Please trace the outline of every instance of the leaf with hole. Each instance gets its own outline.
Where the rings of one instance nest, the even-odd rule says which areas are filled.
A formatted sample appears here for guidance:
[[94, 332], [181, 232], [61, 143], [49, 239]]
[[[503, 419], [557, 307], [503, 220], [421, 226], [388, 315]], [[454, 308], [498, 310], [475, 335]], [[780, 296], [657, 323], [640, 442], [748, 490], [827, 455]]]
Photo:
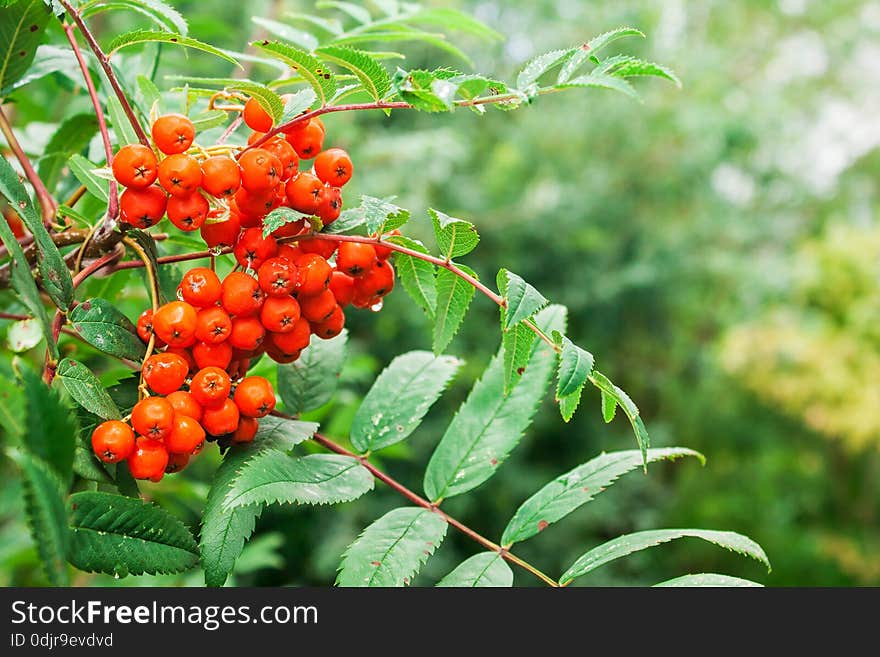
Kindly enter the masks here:
[[389, 512], [368, 526], [348, 548], [343, 555], [336, 581], [337, 585], [343, 587], [400, 587], [407, 585], [444, 539], [448, 525], [441, 516], [425, 508], [403, 507]]
[[354, 416], [350, 432], [350, 440], [355, 449], [361, 453], [376, 451], [397, 443], [408, 437], [418, 426], [429, 409], [440, 396], [463, 362], [453, 356], [437, 356], [427, 351], [413, 351], [395, 358], [378, 377], [364, 399]]

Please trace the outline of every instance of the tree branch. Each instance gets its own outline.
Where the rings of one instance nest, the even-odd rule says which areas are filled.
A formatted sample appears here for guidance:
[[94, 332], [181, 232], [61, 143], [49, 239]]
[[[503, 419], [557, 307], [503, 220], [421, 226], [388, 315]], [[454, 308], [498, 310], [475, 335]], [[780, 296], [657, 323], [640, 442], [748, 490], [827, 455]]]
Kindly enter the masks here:
[[0, 130], [4, 136], [8, 145], [15, 155], [22, 167], [28, 180], [34, 189], [40, 207], [43, 221], [47, 228], [52, 224], [57, 208], [57, 203], [52, 197], [21, 147], [1, 106], [0, 107]]

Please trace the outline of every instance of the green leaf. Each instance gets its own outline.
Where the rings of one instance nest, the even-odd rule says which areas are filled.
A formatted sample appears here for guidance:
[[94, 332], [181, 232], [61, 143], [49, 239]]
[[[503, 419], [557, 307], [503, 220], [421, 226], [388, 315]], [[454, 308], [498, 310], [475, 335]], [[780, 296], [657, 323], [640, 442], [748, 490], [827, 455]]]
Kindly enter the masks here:
[[456, 91], [454, 84], [451, 89], [445, 82], [448, 78], [456, 76], [457, 72], [447, 72], [443, 70], [433, 71], [416, 70], [406, 71], [398, 68], [392, 79], [392, 89], [403, 100], [411, 104], [415, 110], [430, 112], [446, 112], [454, 109], [453, 99]]
[[594, 55], [599, 51], [618, 39], [631, 36], [645, 38], [645, 34], [636, 28], [628, 27], [621, 27], [604, 33], [597, 36], [590, 40], [587, 45], [587, 49], [590, 54]]
[[109, 203], [109, 182], [95, 174], [95, 170], [98, 166], [79, 154], [73, 154], [68, 161], [68, 166], [75, 177], [87, 188], [88, 192], [94, 196], [105, 204]]
[[161, 31], [135, 30], [118, 35], [109, 45], [106, 53], [110, 55], [122, 48], [138, 44], [155, 42], [160, 43], [168, 43], [195, 49], [211, 54], [230, 62], [242, 69], [238, 61], [221, 50], [210, 45], [189, 37], [178, 34]]
[[86, 113], [72, 115], [61, 123], [47, 144], [39, 162], [38, 173], [49, 191], [54, 192], [57, 186], [64, 168], [70, 155], [79, 152], [88, 146], [92, 138], [98, 130], [98, 123], [93, 113]]
[[331, 8], [340, 10], [356, 20], [360, 23], [368, 23], [372, 20], [369, 11], [360, 6], [352, 3], [333, 0], [320, 0], [314, 5], [320, 9]]
[[87, 342], [105, 353], [135, 361], [142, 360], [146, 352], [146, 347], [137, 335], [135, 325], [109, 301], [99, 298], [94, 298], [77, 305], [70, 313], [69, 318], [74, 327]]
[[201, 522], [200, 543], [200, 558], [207, 586], [222, 586], [233, 569], [246, 541], [254, 530], [255, 522], [263, 509], [258, 505], [250, 505], [227, 510], [222, 506], [232, 483], [248, 461], [269, 450], [285, 452], [311, 437], [317, 428], [315, 424], [268, 416], [261, 419], [257, 434], [251, 443], [231, 446], [216, 472], [208, 494]]
[[7, 97], [17, 90], [35, 81], [54, 73], [62, 73], [72, 80], [78, 80], [81, 72], [75, 59], [71, 57], [70, 50], [48, 44], [44, 44], [37, 47], [33, 62], [25, 74], [14, 82], [0, 89], [0, 97]]
[[61, 396], [57, 388], [47, 388], [39, 373], [29, 367], [21, 367], [20, 372], [21, 386], [24, 392], [26, 416], [25, 433], [27, 437], [25, 445], [29, 451], [53, 468], [63, 486], [68, 486], [71, 482], [71, 475], [76, 439], [79, 429], [77, 419], [69, 405]]
[[352, 422], [350, 440], [355, 449], [361, 453], [376, 451], [404, 440], [416, 429], [429, 409], [440, 396], [463, 362], [451, 356], [437, 356], [427, 351], [413, 351], [395, 358], [378, 377], [355, 414]]
[[24, 320], [16, 321], [10, 325], [7, 331], [6, 340], [9, 347], [14, 353], [22, 353], [31, 349], [43, 341], [44, 337], [41, 326], [38, 320], [30, 318]]
[[194, 127], [197, 132], [224, 125], [229, 117], [226, 112], [219, 110], [209, 110], [190, 117]]
[[287, 24], [255, 16], [251, 18], [252, 22], [263, 28], [269, 33], [280, 38], [285, 41], [290, 42], [308, 51], [312, 51], [317, 48], [319, 43], [317, 38], [311, 34]]
[[623, 57], [620, 61], [609, 67], [601, 66], [600, 71], [620, 78], [637, 77], [641, 76], [658, 77], [666, 79], [675, 83], [679, 88], [683, 85], [678, 77], [672, 70], [659, 64], [649, 62], [633, 57]]
[[498, 552], [484, 552], [472, 556], [464, 561], [437, 583], [436, 587], [511, 587], [513, 583], [513, 572]]
[[450, 54], [470, 65], [474, 65], [472, 59], [462, 50], [448, 41], [444, 34], [429, 32], [400, 23], [391, 23], [382, 26], [388, 29], [380, 30], [371, 30], [352, 31], [336, 37], [331, 41], [332, 45], [348, 45], [364, 43], [382, 43], [403, 41], [407, 42], [411, 41], [429, 44]]
[[500, 269], [496, 281], [501, 295], [506, 303], [506, 308], [502, 308], [503, 317], [502, 329], [506, 329], [530, 317], [549, 303], [547, 299], [531, 285], [527, 283], [519, 276], [505, 269]]
[[614, 418], [616, 413], [617, 405], [615, 398], [604, 391], [601, 391], [601, 401], [603, 418], [606, 423], [610, 423]]
[[274, 122], [278, 123], [284, 111], [284, 105], [279, 95], [267, 86], [250, 80], [227, 78], [213, 78], [182, 76], [166, 76], [167, 79], [178, 81], [189, 84], [215, 86], [232, 91], [238, 91], [255, 98], [262, 108], [272, 117]]
[[[23, 250], [8, 223], [0, 220], [0, 239], [7, 248], [11, 258], [11, 267], [10, 280], [12, 288], [18, 293], [19, 299], [39, 322], [42, 328], [49, 352], [52, 358], [58, 358], [58, 350], [47, 313]], [[4, 158], [0, 158], [0, 189], [5, 197], [8, 188], [11, 196], [14, 183], [19, 183], [17, 176]]]
[[743, 555], [751, 557], [767, 566], [769, 573], [770, 564], [762, 548], [756, 543], [747, 537], [734, 532], [692, 529], [668, 529], [643, 531], [621, 536], [605, 543], [585, 553], [559, 579], [560, 584], [565, 584], [609, 562], [641, 550], [684, 537], [698, 538]]
[[[642, 455], [637, 449], [603, 454], [558, 477], [529, 498], [519, 507], [505, 529], [500, 543], [506, 547], [531, 537], [542, 531], [551, 524], [557, 522], [594, 498], [612, 484], [622, 475], [642, 465]], [[672, 460], [692, 455], [704, 463], [704, 456], [698, 452], [684, 448], [649, 449], [648, 461], [653, 462], [665, 459]]]
[[504, 393], [508, 393], [521, 379], [527, 367], [537, 335], [524, 324], [520, 323], [502, 332], [502, 344], [504, 379]]
[[24, 76], [34, 59], [35, 53], [51, 14], [48, 8], [41, 0], [18, 0], [6, 4], [0, 12], [0, 95], [6, 95], [12, 86]]
[[[17, 385], [0, 386], [0, 426], [3, 430], [0, 434], [9, 444], [19, 443], [25, 434], [26, 413], [23, 388]], [[8, 358], [5, 362], [0, 362], [0, 379], [7, 381], [13, 381], [16, 375], [11, 366], [11, 362]]]
[[161, 27], [169, 31], [186, 36], [188, 31], [188, 26], [186, 20], [177, 10], [160, 0], [94, 0], [86, 3], [79, 8], [83, 19], [106, 10], [127, 9], [136, 12], [148, 17]]
[[744, 579], [721, 574], [707, 573], [702, 573], [698, 574], [691, 574], [664, 581], [654, 585], [654, 587], [763, 587], [759, 583]]
[[593, 368], [594, 360], [593, 355], [574, 344], [570, 339], [557, 333], [553, 335], [557, 343], [562, 345], [558, 373], [558, 381], [556, 398], [559, 403], [561, 415], [566, 423], [570, 420], [579, 404], [583, 388]]
[[312, 215], [307, 215], [286, 207], [278, 207], [271, 211], [263, 220], [263, 237], [269, 237], [272, 233], [286, 224], [304, 220]]
[[627, 80], [609, 75], [592, 73], [589, 75], [583, 76], [573, 79], [562, 85], [556, 85], [556, 88], [601, 88], [613, 90], [622, 93], [639, 102], [642, 102], [641, 98], [636, 90]]
[[[536, 342], [524, 373], [518, 385], [505, 395], [502, 354], [495, 356], [452, 420], [429, 462], [424, 479], [425, 494], [433, 502], [469, 491], [490, 478], [516, 445], [529, 425], [547, 388], [555, 366], [555, 354], [544, 342]], [[564, 330], [565, 310], [562, 306], [552, 305], [536, 315], [536, 323], [544, 330]]]
[[411, 579], [444, 539], [448, 524], [440, 515], [423, 508], [404, 507], [392, 510], [368, 526], [348, 548], [342, 558], [336, 584], [342, 587], [401, 587], [410, 583]]
[[65, 311], [74, 298], [72, 279], [63, 258], [44, 225], [39, 212], [17, 174], [5, 158], [0, 158], [0, 194], [5, 197], [33, 236], [40, 256], [37, 263], [44, 289], [60, 309]]
[[65, 561], [69, 539], [67, 525], [67, 516], [64, 501], [65, 489], [57, 474], [39, 457], [22, 451], [14, 450], [9, 454], [21, 470], [24, 493], [25, 516], [44, 569], [51, 586], [68, 586], [68, 576]]
[[114, 94], [109, 94], [106, 101], [111, 123], [116, 140], [116, 144], [120, 147], [124, 145], [138, 143], [139, 139], [127, 117], [119, 101]]
[[365, 232], [372, 235], [385, 233], [401, 227], [408, 221], [410, 215], [409, 211], [398, 206], [389, 199], [382, 199], [362, 194], [360, 206], [344, 210], [338, 220], [327, 227], [326, 232], [331, 233], [352, 232], [355, 228], [363, 227]]
[[593, 385], [603, 392], [603, 414], [607, 423], [613, 418], [613, 410], [609, 413], [605, 396], [609, 397], [623, 410], [631, 424], [636, 439], [647, 466], [646, 455], [651, 442], [646, 428], [639, 414], [639, 410], [633, 401], [622, 389], [615, 385], [603, 374], [597, 370], [593, 370], [588, 379]]
[[578, 52], [579, 48], [571, 48], [551, 51], [537, 56], [530, 60], [523, 68], [518, 75], [516, 81], [516, 86], [518, 89], [525, 90], [533, 85], [535, 85], [540, 77], [550, 70], [566, 62]]
[[61, 380], [68, 392], [75, 401], [87, 410], [104, 419], [118, 419], [122, 417], [115, 403], [96, 377], [85, 365], [69, 358], [64, 358], [57, 366], [57, 377]]
[[372, 475], [356, 458], [334, 454], [315, 454], [296, 458], [275, 450], [267, 450], [244, 463], [230, 485], [223, 503], [223, 508], [228, 511], [237, 507], [250, 505], [293, 504], [333, 504], [350, 501], [361, 496], [373, 488], [374, 480]]
[[289, 95], [288, 99], [284, 106], [284, 111], [278, 123], [283, 124], [290, 121], [311, 108], [316, 99], [316, 95], [313, 89], [306, 88]]
[[337, 389], [340, 375], [346, 357], [347, 331], [343, 330], [339, 335], [329, 340], [314, 340], [302, 352], [298, 360], [289, 364], [279, 364], [277, 370], [278, 391], [288, 413], [299, 414], [319, 408], [331, 400]]
[[309, 53], [294, 47], [277, 42], [264, 42], [254, 42], [250, 45], [258, 48], [273, 57], [287, 64], [297, 71], [311, 86], [315, 92], [317, 97], [322, 105], [326, 104], [334, 95], [336, 88], [336, 82], [333, 73], [322, 63]]
[[409, 22], [426, 23], [468, 33], [487, 40], [500, 41], [504, 39], [503, 35], [468, 14], [456, 9], [443, 7], [435, 8], [418, 8], [414, 14], [400, 17]]
[[101, 492], [79, 492], [70, 497], [70, 539], [69, 562], [81, 570], [106, 573], [118, 576], [182, 572], [194, 566], [198, 559], [198, 547], [191, 533], [181, 522], [157, 506], [132, 498]]
[[327, 46], [317, 49], [316, 54], [322, 59], [331, 62], [348, 70], [355, 75], [368, 93], [377, 101], [385, 97], [391, 88], [391, 82], [386, 69], [367, 52], [343, 46]]
[[433, 209], [429, 209], [434, 229], [435, 236], [442, 255], [449, 259], [465, 255], [476, 247], [480, 239], [475, 226], [470, 222], [452, 217]]
[[[436, 274], [436, 268], [432, 263], [400, 252], [394, 252], [395, 269], [403, 287], [416, 304], [421, 308], [430, 319], [434, 320], [434, 311], [437, 303]], [[399, 235], [388, 237], [388, 241], [428, 255], [429, 251], [421, 242]]]
[[[433, 341], [433, 349], [436, 354], [443, 352], [457, 332], [461, 324], [473, 298], [475, 290], [471, 284], [449, 270], [441, 268], [437, 270], [436, 285], [436, 304], [434, 312], [435, 323]], [[457, 266], [470, 275], [475, 276], [475, 272], [462, 265]]]

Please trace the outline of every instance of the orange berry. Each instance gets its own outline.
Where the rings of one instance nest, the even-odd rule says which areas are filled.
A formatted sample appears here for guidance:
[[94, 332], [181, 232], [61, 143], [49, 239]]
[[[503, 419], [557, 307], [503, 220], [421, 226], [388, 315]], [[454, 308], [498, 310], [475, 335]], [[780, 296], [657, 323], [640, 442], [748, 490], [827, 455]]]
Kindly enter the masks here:
[[200, 370], [193, 376], [190, 386], [190, 392], [197, 403], [204, 407], [206, 413], [208, 408], [214, 408], [222, 404], [224, 399], [228, 398], [231, 387], [231, 380], [226, 371], [217, 367], [210, 366]]
[[116, 463], [125, 459], [131, 454], [135, 445], [135, 435], [129, 424], [116, 420], [109, 420], [98, 425], [94, 430], [91, 437], [91, 442], [95, 455], [102, 461], [106, 463]]
[[229, 198], [239, 189], [241, 182], [241, 171], [239, 165], [233, 158], [226, 156], [212, 156], [201, 163], [202, 174], [202, 187], [209, 193], [218, 198]]
[[220, 281], [215, 272], [208, 268], [198, 267], [189, 270], [184, 275], [178, 288], [184, 301], [197, 308], [203, 308], [212, 306], [220, 300], [222, 290]]
[[238, 384], [233, 399], [241, 414], [247, 417], [263, 417], [275, 409], [276, 401], [275, 394], [269, 381], [259, 376], [250, 376], [245, 378]]
[[231, 363], [233, 352], [233, 348], [227, 341], [213, 344], [202, 342], [197, 342], [192, 348], [192, 352], [197, 368], [202, 369], [211, 366], [226, 370]]
[[137, 479], [150, 479], [154, 481], [162, 480], [169, 458], [168, 452], [160, 441], [142, 436], [138, 436], [134, 449], [127, 459], [127, 463], [132, 476]]
[[245, 104], [242, 116], [245, 123], [248, 127], [255, 131], [263, 133], [268, 132], [273, 127], [273, 120], [271, 116], [260, 104], [255, 98], [250, 98]]
[[351, 178], [353, 173], [353, 167], [352, 162], [348, 154], [345, 150], [338, 148], [331, 148], [319, 153], [315, 159], [314, 166], [316, 176], [323, 182], [336, 187], [341, 187], [347, 183]]
[[197, 315], [195, 308], [187, 302], [175, 301], [162, 305], [153, 315], [153, 327], [156, 334], [169, 345], [175, 347], [189, 347], [195, 342], [195, 334]]
[[195, 129], [193, 124], [187, 117], [180, 114], [169, 114], [160, 117], [153, 123], [151, 132], [154, 141], [159, 150], [168, 155], [183, 153], [192, 145], [195, 134]]
[[221, 404], [214, 408], [206, 408], [204, 412], [201, 424], [207, 433], [216, 436], [221, 436], [235, 431], [238, 426], [240, 417], [240, 412], [233, 400], [227, 397]]
[[166, 399], [159, 397], [148, 397], [136, 403], [132, 410], [131, 417], [131, 424], [135, 431], [142, 436], [156, 440], [161, 440], [170, 433], [174, 416], [174, 409]]
[[167, 395], [165, 399], [170, 403], [175, 412], [175, 416], [182, 415], [190, 417], [196, 420], [201, 420], [203, 409], [195, 400], [190, 392], [179, 390]]
[[161, 188], [154, 186], [149, 186], [143, 189], [129, 188], [122, 193], [119, 200], [120, 214], [121, 221], [141, 229], [145, 229], [159, 222], [165, 213], [168, 198]]
[[167, 157], [158, 165], [158, 178], [161, 185], [168, 193], [174, 196], [188, 196], [196, 191], [201, 186], [203, 174], [198, 162], [190, 156], [182, 154], [175, 154]]
[[223, 307], [231, 316], [238, 317], [253, 315], [259, 311], [263, 302], [264, 294], [255, 278], [243, 272], [232, 272], [224, 279], [222, 286], [221, 303]]
[[164, 443], [167, 450], [173, 454], [190, 454], [197, 450], [200, 450], [205, 440], [205, 431], [196, 419], [183, 415], [175, 415], [171, 432], [165, 439]]
[[189, 366], [185, 359], [175, 353], [160, 353], [151, 355], [143, 364], [142, 375], [149, 387], [155, 392], [162, 395], [167, 395], [180, 389], [189, 373]]
[[158, 164], [157, 159], [152, 149], [142, 144], [129, 144], [121, 148], [113, 158], [112, 169], [115, 179], [122, 185], [129, 188], [142, 189], [151, 185], [156, 181]]

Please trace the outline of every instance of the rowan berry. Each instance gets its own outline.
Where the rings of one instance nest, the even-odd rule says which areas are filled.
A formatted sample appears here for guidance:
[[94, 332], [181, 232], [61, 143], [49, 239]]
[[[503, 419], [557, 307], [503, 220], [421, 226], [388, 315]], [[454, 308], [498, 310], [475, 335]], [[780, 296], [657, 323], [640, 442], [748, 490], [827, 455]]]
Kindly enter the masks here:
[[226, 198], [234, 195], [241, 185], [241, 171], [239, 165], [233, 158], [225, 156], [214, 156], [208, 158], [201, 163], [203, 189], [217, 198]]
[[279, 333], [283, 333], [291, 331], [296, 323], [299, 319], [301, 313], [299, 304], [296, 299], [288, 295], [283, 297], [275, 296], [271, 296], [266, 299], [261, 310], [260, 321], [266, 330]]
[[281, 204], [279, 198], [273, 190], [262, 192], [253, 193], [241, 188], [235, 194], [235, 207], [239, 213], [241, 228], [261, 227], [263, 218], [272, 210]]
[[289, 206], [296, 211], [311, 215], [317, 211], [324, 189], [323, 183], [314, 175], [304, 172], [300, 172], [286, 183], [285, 190]]
[[288, 127], [283, 131], [285, 135], [292, 135], [303, 132], [311, 125], [316, 126], [318, 130], [320, 130], [321, 135], [325, 135], [325, 127], [319, 117], [314, 117], [306, 121], [300, 121]]
[[204, 308], [215, 305], [221, 298], [221, 283], [215, 272], [205, 267], [195, 267], [185, 273], [178, 288], [184, 301], [197, 308]]
[[196, 371], [198, 369], [195, 361], [189, 348], [181, 347], [167, 347], [164, 353], [177, 355], [184, 360], [187, 364], [190, 372]]
[[198, 162], [193, 158], [184, 154], [175, 154], [167, 157], [158, 166], [158, 178], [163, 190], [174, 196], [188, 196], [196, 191], [200, 187], [203, 175]]
[[307, 347], [310, 341], [311, 331], [309, 323], [306, 319], [301, 317], [295, 324], [292, 330], [286, 333], [268, 333], [266, 338], [267, 346], [267, 350], [271, 348], [282, 354], [291, 355], [299, 352], [306, 347]]
[[286, 258], [276, 256], [267, 260], [258, 268], [258, 282], [262, 290], [271, 297], [284, 297], [290, 295], [295, 288], [298, 276], [296, 266]]
[[315, 239], [309, 239], [300, 241], [298, 247], [304, 253], [311, 253], [320, 255], [327, 260], [336, 252], [339, 243], [333, 240], [317, 238]]
[[243, 379], [237, 386], [233, 398], [234, 402], [239, 409], [241, 415], [248, 417], [263, 417], [276, 408], [276, 398], [271, 385], [265, 378], [258, 376], [250, 376]]
[[144, 380], [151, 389], [158, 394], [165, 395], [180, 389], [189, 373], [189, 365], [182, 357], [173, 353], [161, 353], [152, 355], [143, 363], [142, 375]]
[[98, 425], [94, 430], [91, 437], [91, 442], [94, 453], [104, 463], [116, 463], [125, 459], [131, 454], [135, 445], [135, 434], [129, 425], [119, 420], [109, 420]]
[[216, 217], [214, 212], [210, 212], [206, 221], [201, 227], [200, 232], [202, 238], [208, 246], [212, 248], [224, 246], [233, 246], [236, 241], [241, 230], [240, 224], [240, 220], [238, 212], [230, 211], [227, 219], [220, 221], [211, 221], [222, 216], [222, 211], [216, 211]]
[[182, 390], [178, 390], [168, 394], [165, 398], [171, 405], [175, 412], [175, 416], [182, 415], [198, 420], [202, 417], [203, 410], [200, 404], [198, 404], [190, 392]]
[[221, 436], [235, 431], [239, 423], [240, 416], [240, 412], [233, 400], [227, 397], [222, 403], [215, 408], [206, 408], [203, 415], [201, 423], [206, 432], [214, 436]]
[[238, 263], [244, 267], [257, 270], [266, 260], [275, 256], [277, 252], [277, 244], [275, 238], [270, 236], [264, 238], [262, 228], [246, 228], [240, 236], [234, 247], [233, 252]]
[[222, 308], [218, 306], [212, 306], [200, 310], [197, 315], [197, 320], [195, 332], [195, 338], [203, 343], [212, 344], [217, 344], [223, 342], [228, 338], [231, 331], [232, 321], [226, 311]]
[[194, 231], [199, 229], [205, 222], [210, 209], [209, 203], [201, 193], [196, 191], [186, 196], [172, 196], [168, 199], [167, 208], [167, 215], [172, 224], [184, 231]]
[[[274, 238], [279, 239], [287, 237], [292, 237], [300, 234], [305, 226], [305, 219], [299, 219], [301, 220], [291, 221], [284, 224], [271, 233]], [[286, 197], [283, 204], [286, 203]]]
[[232, 436], [233, 443], [248, 443], [253, 441], [258, 429], [259, 423], [258, 418], [247, 417], [240, 417], [239, 424]]
[[[392, 249], [386, 246], [375, 243], [374, 247], [377, 257], [381, 260], [387, 260], [392, 254]], [[389, 237], [402, 235], [401, 234], [400, 230], [396, 229], [380, 238], [385, 239]]]
[[342, 210], [342, 198], [340, 189], [326, 184], [320, 198], [316, 213], [321, 219], [324, 225], [329, 225], [335, 221], [340, 215]]
[[174, 415], [174, 409], [166, 399], [159, 397], [148, 397], [134, 404], [131, 415], [131, 423], [134, 431], [140, 435], [157, 440], [162, 440], [170, 432]]
[[168, 462], [165, 468], [165, 474], [173, 474], [181, 471], [186, 468], [190, 460], [191, 456], [190, 454], [181, 454], [169, 453], [168, 458]]
[[392, 266], [386, 262], [378, 260], [375, 265], [359, 278], [355, 279], [355, 296], [362, 295], [377, 297], [380, 298], [386, 295], [393, 289], [394, 283], [394, 271]]
[[288, 260], [292, 264], [294, 263], [297, 257], [303, 253], [296, 245], [288, 244], [280, 244], [278, 247], [277, 257], [284, 258]]
[[266, 348], [267, 355], [274, 361], [281, 364], [286, 364], [294, 362], [300, 357], [301, 353], [300, 350], [291, 354], [285, 354], [273, 345], [268, 345]]
[[374, 268], [378, 261], [374, 247], [369, 244], [353, 242], [343, 242], [339, 246], [336, 263], [336, 267], [343, 272], [355, 278], [361, 277], [365, 275]]
[[218, 406], [229, 394], [231, 387], [231, 379], [225, 370], [213, 366], [209, 366], [198, 371], [193, 377], [190, 384], [190, 392], [197, 403], [206, 409]]
[[316, 156], [314, 163], [315, 175], [323, 182], [336, 187], [342, 187], [351, 179], [353, 172], [353, 167], [352, 162], [348, 154], [345, 150], [338, 148], [332, 148], [323, 151]]
[[316, 156], [323, 148], [324, 135], [324, 129], [321, 123], [317, 120], [313, 119], [305, 126], [297, 130], [287, 133], [285, 138], [291, 145], [301, 159], [310, 159]]
[[153, 327], [158, 337], [173, 347], [187, 347], [194, 344], [197, 315], [195, 308], [187, 302], [175, 301], [162, 305], [153, 315]]
[[190, 454], [201, 447], [205, 439], [205, 431], [196, 419], [183, 415], [175, 415], [171, 431], [164, 441], [167, 451], [173, 454]]
[[253, 193], [263, 192], [274, 189], [282, 180], [283, 166], [280, 160], [270, 151], [260, 148], [245, 151], [239, 159], [239, 164], [241, 168], [241, 184], [246, 190]]
[[143, 189], [129, 188], [122, 193], [119, 200], [120, 206], [120, 220], [137, 228], [145, 229], [159, 222], [165, 213], [168, 198], [161, 188], [154, 186], [149, 186]]
[[255, 317], [236, 317], [232, 323], [232, 328], [228, 340], [232, 347], [247, 352], [251, 352], [260, 347], [265, 335], [265, 328], [259, 319]]
[[315, 324], [311, 324], [311, 329], [312, 333], [323, 339], [330, 339], [341, 333], [345, 323], [345, 316], [341, 307], [336, 306], [328, 317], [324, 321]]
[[332, 273], [329, 288], [333, 294], [339, 307], [344, 307], [350, 304], [354, 295], [354, 279], [350, 276], [343, 272], [335, 269]]
[[301, 315], [311, 323], [320, 323], [327, 319], [338, 305], [332, 291], [326, 289], [316, 295], [305, 297], [301, 297], [299, 302]]
[[233, 348], [227, 341], [213, 344], [202, 342], [197, 342], [192, 348], [192, 355], [198, 369], [202, 369], [211, 366], [217, 367], [221, 369], [227, 369], [231, 363], [233, 352]]
[[129, 188], [142, 189], [152, 185], [158, 174], [158, 164], [157, 159], [152, 149], [142, 144], [129, 144], [121, 148], [113, 158], [112, 167], [114, 178], [122, 185]]
[[[144, 343], [148, 343], [152, 335], [154, 335], [153, 324], [153, 310], [148, 308], [142, 312], [137, 321], [136, 327], [138, 335]], [[156, 335], [154, 343], [154, 347], [161, 348], [165, 346], [164, 341]]]
[[298, 270], [298, 277], [297, 290], [298, 296], [312, 296], [321, 292], [327, 288], [332, 274], [332, 269], [325, 259], [318, 255], [304, 253], [297, 256], [294, 262]]
[[257, 99], [252, 97], [245, 104], [242, 116], [245, 123], [248, 127], [255, 131], [264, 133], [270, 131], [273, 125], [273, 120], [271, 116], [260, 104]]
[[180, 114], [169, 114], [160, 117], [153, 123], [151, 132], [153, 140], [161, 152], [171, 155], [182, 153], [192, 145], [195, 135], [195, 129], [193, 124], [187, 117]]
[[264, 299], [264, 294], [255, 278], [243, 272], [231, 272], [224, 280], [222, 284], [221, 304], [230, 315], [236, 317], [242, 317], [256, 314], [261, 307]]
[[275, 155], [278, 159], [282, 166], [281, 180], [288, 180], [298, 172], [299, 163], [299, 159], [293, 147], [282, 137], [277, 137], [263, 144], [262, 148]]
[[154, 481], [161, 480], [169, 459], [168, 452], [160, 441], [140, 435], [136, 440], [134, 449], [126, 460], [131, 475], [137, 479], [150, 479]]

